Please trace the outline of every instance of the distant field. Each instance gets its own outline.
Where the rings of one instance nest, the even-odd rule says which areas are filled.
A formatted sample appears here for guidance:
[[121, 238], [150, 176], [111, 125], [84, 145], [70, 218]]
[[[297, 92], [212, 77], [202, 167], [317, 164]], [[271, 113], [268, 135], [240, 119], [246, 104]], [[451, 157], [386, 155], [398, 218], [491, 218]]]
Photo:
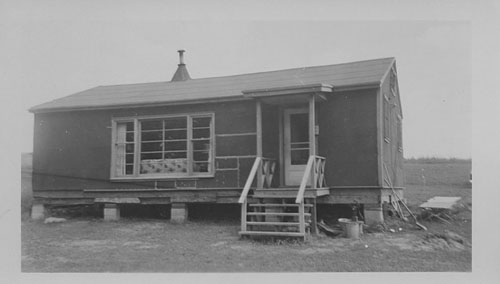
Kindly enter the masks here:
[[405, 197], [410, 204], [420, 204], [432, 197], [437, 196], [457, 196], [462, 197], [462, 202], [470, 205], [472, 202], [472, 194], [471, 185], [469, 179], [472, 167], [472, 160], [446, 159], [412, 159], [405, 161], [404, 167], [405, 177]]

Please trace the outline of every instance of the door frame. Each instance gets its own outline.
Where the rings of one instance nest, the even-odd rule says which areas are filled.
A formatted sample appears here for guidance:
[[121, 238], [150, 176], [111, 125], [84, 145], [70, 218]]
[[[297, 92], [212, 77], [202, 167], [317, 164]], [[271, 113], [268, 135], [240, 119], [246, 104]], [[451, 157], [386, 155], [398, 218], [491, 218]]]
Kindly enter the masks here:
[[[280, 115], [280, 160], [281, 165], [279, 166], [282, 170], [281, 180], [283, 185], [288, 186], [295, 186], [296, 184], [290, 185], [292, 184], [287, 184], [287, 163], [291, 157], [290, 154], [290, 145], [285, 145], [287, 140], [286, 133], [289, 135], [290, 129], [290, 124], [285, 122], [290, 119], [289, 118], [291, 114], [309, 114], [309, 110], [307, 106], [305, 107], [295, 107], [283, 108]], [[306, 164], [303, 165], [305, 170]], [[290, 138], [288, 140], [290, 143]], [[309, 145], [310, 150], [311, 145]], [[288, 127], [288, 130], [285, 129]]]

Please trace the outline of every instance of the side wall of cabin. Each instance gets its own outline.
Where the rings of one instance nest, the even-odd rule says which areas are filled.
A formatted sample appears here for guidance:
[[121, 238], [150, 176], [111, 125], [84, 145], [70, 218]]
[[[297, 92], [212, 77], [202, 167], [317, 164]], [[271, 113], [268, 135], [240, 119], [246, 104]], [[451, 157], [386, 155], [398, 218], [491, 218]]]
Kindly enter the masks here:
[[[386, 165], [389, 172], [390, 178], [394, 187], [404, 187], [403, 155], [402, 126], [402, 119], [401, 104], [397, 81], [397, 75], [391, 71], [382, 83], [381, 90], [381, 94], [383, 117], [383, 158], [382, 156], [383, 162]], [[386, 176], [384, 168], [384, 176]]]
[[354, 186], [379, 186], [378, 173], [377, 126], [377, 90], [373, 89], [338, 92], [328, 96], [328, 100], [319, 105], [319, 155], [327, 158], [325, 169], [326, 179], [329, 187]]
[[[34, 192], [51, 191], [81, 191], [85, 189], [111, 189], [194, 188], [242, 188], [247, 178], [256, 156], [256, 113], [254, 100], [212, 104], [173, 106], [103, 110], [42, 113], [35, 113], [33, 165], [33, 188]], [[213, 112], [215, 116], [214, 120], [215, 132], [215, 176], [208, 178], [197, 178], [191, 177], [171, 179], [121, 181], [110, 181], [112, 131], [111, 122], [113, 118], [152, 115], [165, 115], [193, 113]], [[273, 109], [264, 109], [263, 119], [275, 119]], [[265, 143], [264, 153], [274, 152], [274, 143]], [[263, 133], [279, 133], [271, 126], [264, 126]]]

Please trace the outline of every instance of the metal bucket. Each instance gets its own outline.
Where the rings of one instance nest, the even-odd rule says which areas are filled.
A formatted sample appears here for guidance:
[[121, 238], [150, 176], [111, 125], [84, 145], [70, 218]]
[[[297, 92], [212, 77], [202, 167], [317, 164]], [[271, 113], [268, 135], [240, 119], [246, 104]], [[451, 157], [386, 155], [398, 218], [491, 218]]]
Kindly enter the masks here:
[[338, 221], [347, 238], [358, 239], [359, 239], [360, 234], [363, 234], [362, 230], [363, 222], [361, 221], [353, 221], [349, 219], [345, 218], [339, 218]]
[[355, 221], [351, 221], [351, 222], [346, 223], [346, 230], [345, 230], [347, 238], [355, 239], [359, 239], [360, 233], [360, 229], [361, 225], [359, 222]]

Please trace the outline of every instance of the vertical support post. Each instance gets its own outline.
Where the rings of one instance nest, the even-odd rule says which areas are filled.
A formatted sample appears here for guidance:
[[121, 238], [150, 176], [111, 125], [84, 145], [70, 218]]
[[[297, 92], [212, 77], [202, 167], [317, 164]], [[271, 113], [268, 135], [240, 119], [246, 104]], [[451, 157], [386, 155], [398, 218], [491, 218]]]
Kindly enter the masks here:
[[316, 198], [313, 198], [311, 204], [312, 204], [311, 213], [311, 233], [315, 235], [317, 235], [318, 231], [317, 226], [317, 205]]
[[[258, 157], [262, 157], [263, 153], [262, 146], [262, 110], [261, 101], [257, 99], [256, 102], [256, 147], [256, 156]], [[264, 163], [261, 163], [258, 170], [257, 179], [257, 187], [260, 188], [263, 183], [262, 176], [262, 164]]]
[[[309, 156], [316, 155], [315, 126], [315, 98], [314, 94], [311, 94], [309, 98], [309, 152]], [[316, 182], [315, 173], [316, 164], [314, 160], [313, 166], [311, 170], [312, 171], [312, 175], [310, 175], [310, 180], [311, 188], [315, 188], [315, 180]]]
[[247, 199], [245, 199], [243, 203], [241, 205], [241, 230], [242, 232], [246, 232], [247, 230]]
[[305, 234], [305, 217], [304, 202], [303, 199], [299, 205], [299, 227], [300, 233]]
[[284, 183], [285, 185], [284, 168], [284, 148], [283, 143], [284, 137], [284, 117], [283, 119], [284, 113], [281, 107], [279, 107], [279, 122], [278, 120], [279, 126], [279, 177], [279, 184], [283, 185]]
[[315, 126], [315, 98], [314, 94], [311, 94], [309, 100], [309, 146], [310, 152], [309, 150], [309, 155], [316, 155]]

